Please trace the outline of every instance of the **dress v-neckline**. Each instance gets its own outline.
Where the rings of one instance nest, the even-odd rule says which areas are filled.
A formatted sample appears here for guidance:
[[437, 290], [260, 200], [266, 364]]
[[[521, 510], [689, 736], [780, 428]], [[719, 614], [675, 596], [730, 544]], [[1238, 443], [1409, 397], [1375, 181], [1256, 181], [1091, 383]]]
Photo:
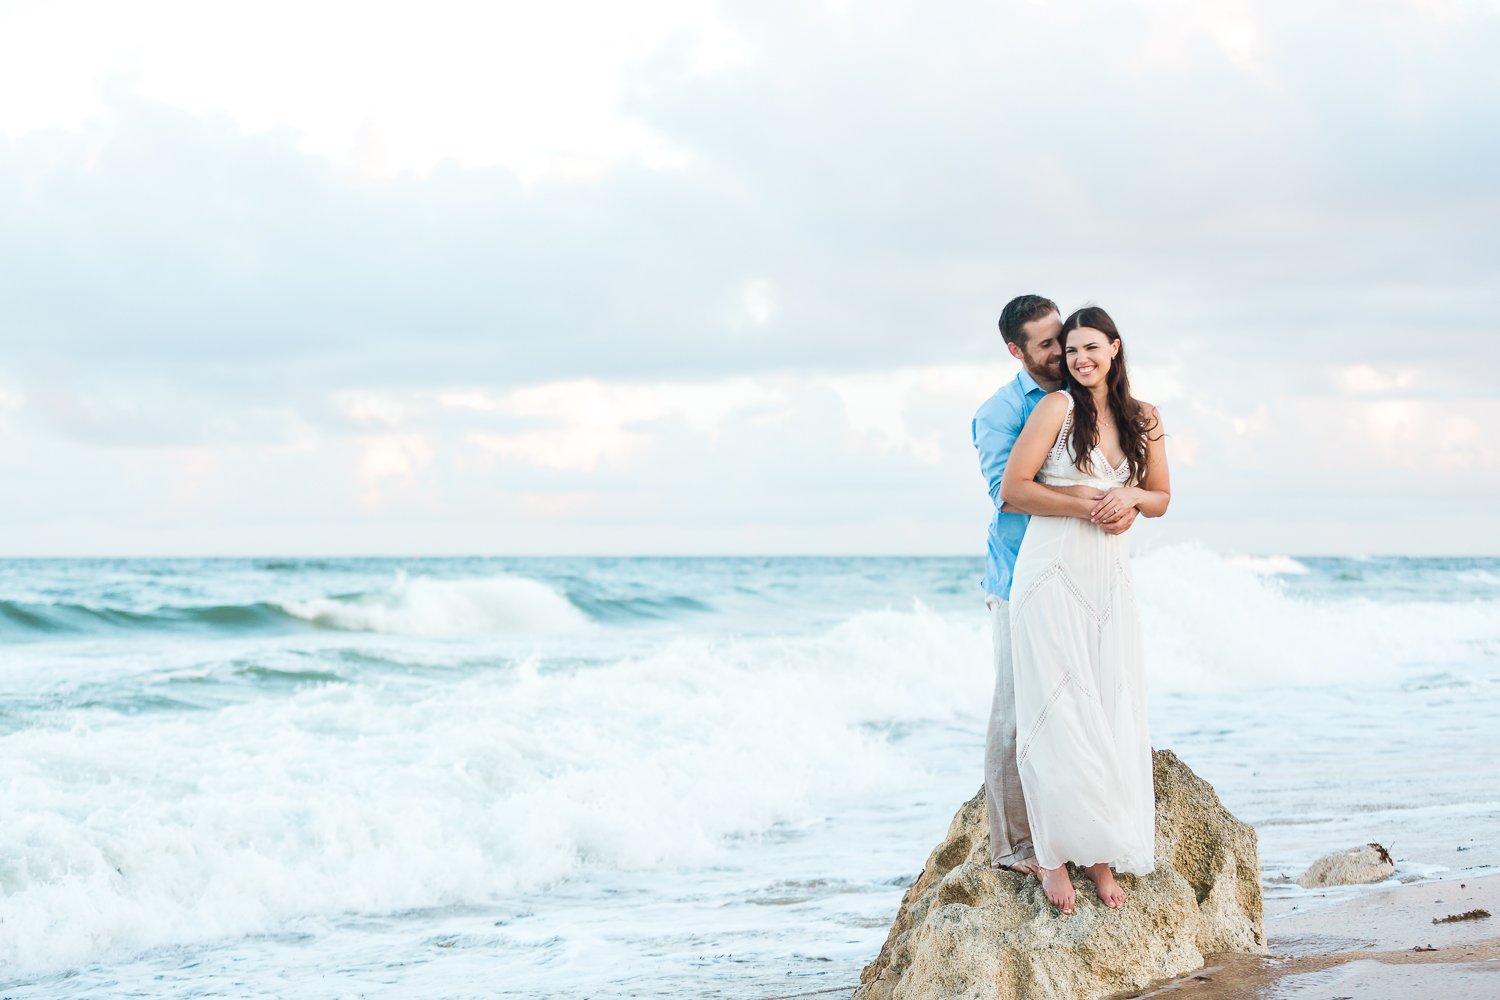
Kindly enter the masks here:
[[1093, 449], [1098, 458], [1102, 461], [1104, 465], [1113, 475], [1118, 476], [1120, 472], [1125, 471], [1128, 466], [1128, 455], [1122, 456], [1122, 460], [1119, 466], [1115, 466], [1110, 462], [1100, 446], [1096, 444]]
[[[1117, 478], [1129, 469], [1129, 455], [1124, 455], [1119, 466], [1115, 466], [1110, 462], [1100, 446], [1096, 444], [1093, 448], [1093, 453], [1104, 467], [1109, 470], [1110, 478]], [[1054, 448], [1061, 447], [1073, 419], [1075, 410], [1075, 401], [1071, 393], [1067, 393], [1068, 407], [1068, 412]]]

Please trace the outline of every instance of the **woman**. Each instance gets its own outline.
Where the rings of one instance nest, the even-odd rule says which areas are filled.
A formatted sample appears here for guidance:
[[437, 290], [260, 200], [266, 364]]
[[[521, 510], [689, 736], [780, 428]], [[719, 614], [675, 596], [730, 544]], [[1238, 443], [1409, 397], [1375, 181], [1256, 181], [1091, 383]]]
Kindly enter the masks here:
[[1095, 502], [1078, 505], [1079, 516], [1032, 516], [1016, 561], [1010, 606], [1018, 738], [1017, 761], [1043, 888], [1049, 900], [1065, 914], [1073, 913], [1076, 896], [1065, 864], [1072, 861], [1095, 883], [1098, 896], [1110, 907], [1121, 907], [1126, 899], [1110, 868], [1140, 876], [1154, 870], [1154, 795], [1137, 614], [1125, 537], [1102, 530], [1131, 508], [1150, 518], [1165, 514], [1170, 498], [1162, 422], [1156, 408], [1131, 397], [1122, 340], [1105, 310], [1088, 306], [1073, 313], [1062, 325], [1064, 387], [1041, 400], [1016, 441], [1002, 479], [1001, 496], [1020, 510], [1045, 503], [1048, 487], [1072, 487]]

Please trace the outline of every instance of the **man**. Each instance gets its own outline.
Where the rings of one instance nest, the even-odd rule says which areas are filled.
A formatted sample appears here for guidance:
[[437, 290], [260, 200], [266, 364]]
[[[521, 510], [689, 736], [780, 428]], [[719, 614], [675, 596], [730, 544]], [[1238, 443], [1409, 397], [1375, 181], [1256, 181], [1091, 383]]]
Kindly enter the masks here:
[[[999, 329], [1011, 355], [1022, 363], [1022, 371], [981, 405], [971, 423], [972, 438], [995, 510], [989, 528], [985, 578], [981, 582], [991, 614], [996, 680], [987, 734], [985, 757], [985, 781], [990, 837], [990, 864], [1024, 873], [1035, 873], [1037, 866], [1016, 759], [1017, 741], [1008, 603], [1013, 570], [1030, 515], [1077, 515], [1092, 508], [1094, 502], [1059, 490], [1022, 512], [1000, 499], [1000, 485], [1012, 447], [1036, 404], [1048, 393], [1062, 388], [1061, 316], [1055, 303], [1039, 295], [1022, 295], [1007, 303], [999, 319]], [[1116, 535], [1129, 529], [1137, 513], [1134, 509], [1101, 529]]]

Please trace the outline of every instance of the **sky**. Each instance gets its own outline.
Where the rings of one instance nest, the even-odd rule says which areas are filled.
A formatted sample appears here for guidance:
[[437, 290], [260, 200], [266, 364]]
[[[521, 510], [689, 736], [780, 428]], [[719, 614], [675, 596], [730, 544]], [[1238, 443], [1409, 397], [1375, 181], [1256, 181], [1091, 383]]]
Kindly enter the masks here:
[[334, 3], [0, 2], [0, 555], [719, 554], [982, 554], [991, 506], [969, 436], [973, 410], [1017, 371], [995, 328], [1004, 301], [1024, 292], [1108, 309], [1122, 331], [1137, 395], [1161, 408], [1174, 497], [1167, 517], [1132, 529], [1137, 548], [1193, 540], [1223, 551], [1268, 554], [1498, 554], [1500, 297], [1500, 6], [1497, 0], [969, 2]]

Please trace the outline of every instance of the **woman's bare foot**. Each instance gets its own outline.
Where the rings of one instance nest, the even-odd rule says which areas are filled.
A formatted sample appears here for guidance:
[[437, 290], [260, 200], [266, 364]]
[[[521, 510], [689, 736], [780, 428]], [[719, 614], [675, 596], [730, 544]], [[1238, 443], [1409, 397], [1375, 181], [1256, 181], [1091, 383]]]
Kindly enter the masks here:
[[1038, 867], [1037, 873], [1041, 881], [1042, 887], [1049, 901], [1065, 915], [1073, 914], [1076, 898], [1076, 893], [1069, 877], [1066, 864], [1058, 868], [1052, 869]]
[[1124, 904], [1126, 897], [1124, 892], [1117, 882], [1107, 862], [1103, 862], [1084, 868], [1084, 874], [1095, 883], [1098, 896], [1107, 905], [1113, 908], [1120, 908]]

